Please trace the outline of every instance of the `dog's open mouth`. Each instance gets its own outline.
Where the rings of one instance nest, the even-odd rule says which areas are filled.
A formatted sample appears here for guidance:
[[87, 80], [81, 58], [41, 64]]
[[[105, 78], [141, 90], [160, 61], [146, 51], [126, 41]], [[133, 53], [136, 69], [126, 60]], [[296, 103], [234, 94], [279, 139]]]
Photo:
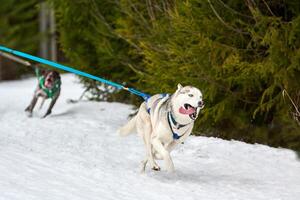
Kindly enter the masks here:
[[189, 115], [189, 117], [193, 120], [195, 120], [197, 116], [197, 108], [192, 106], [189, 104], [184, 104], [184, 106], [180, 107], [179, 112], [182, 114]]
[[189, 116], [192, 120], [196, 120], [197, 116], [197, 112], [193, 112], [195, 113], [189, 115]]
[[52, 88], [53, 84], [53, 81], [49, 78], [45, 80], [45, 85], [44, 83], [45, 87], [50, 88]]

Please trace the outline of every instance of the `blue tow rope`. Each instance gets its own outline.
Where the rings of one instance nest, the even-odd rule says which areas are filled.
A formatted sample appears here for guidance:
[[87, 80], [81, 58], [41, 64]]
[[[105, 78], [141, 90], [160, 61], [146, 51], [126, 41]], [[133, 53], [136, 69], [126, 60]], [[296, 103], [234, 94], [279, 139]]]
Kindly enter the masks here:
[[133, 88], [128, 88], [123, 85], [104, 79], [79, 70], [51, 61], [38, 57], [25, 53], [15, 50], [5, 47], [0, 45], [0, 51], [2, 51], [10, 53], [15, 55], [21, 57], [40, 63], [56, 68], [62, 70], [76, 74], [82, 76], [98, 81], [105, 84], [110, 85], [118, 89], [121, 89], [129, 91], [131, 93], [141, 97], [146, 101], [150, 96], [150, 95], [139, 91]]

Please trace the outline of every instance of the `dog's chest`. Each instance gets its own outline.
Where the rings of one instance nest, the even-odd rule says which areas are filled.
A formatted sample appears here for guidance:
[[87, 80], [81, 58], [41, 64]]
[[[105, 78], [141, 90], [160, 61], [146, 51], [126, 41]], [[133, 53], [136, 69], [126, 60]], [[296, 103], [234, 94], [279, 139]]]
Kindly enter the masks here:
[[174, 126], [172, 126], [172, 131], [171, 128], [167, 123], [162, 123], [161, 126], [158, 126], [159, 130], [157, 131], [159, 135], [160, 141], [161, 141], [165, 144], [171, 143], [172, 142], [177, 139], [174, 139], [174, 134], [177, 134], [180, 138], [184, 135], [189, 134], [190, 128], [190, 126], [189, 125], [184, 127], [178, 128]]
[[39, 87], [38, 86], [35, 92], [36, 95], [44, 98], [47, 98], [47, 94]]

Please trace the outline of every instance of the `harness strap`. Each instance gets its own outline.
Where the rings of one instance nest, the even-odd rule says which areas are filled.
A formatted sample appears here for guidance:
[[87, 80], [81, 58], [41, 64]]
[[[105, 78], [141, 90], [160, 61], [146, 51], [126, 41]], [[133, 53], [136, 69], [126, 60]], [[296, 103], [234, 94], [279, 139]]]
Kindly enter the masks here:
[[172, 115], [171, 116], [171, 112], [168, 112], [167, 116], [168, 120], [168, 123], [173, 136], [173, 139], [176, 140], [180, 139], [184, 134], [182, 135], [178, 135], [180, 134], [175, 133], [172, 127], [171, 123], [172, 117], [174, 119]]
[[[175, 127], [176, 126], [177, 130], [178, 129], [182, 128], [190, 124], [184, 124], [186, 125], [180, 124], [175, 120], [175, 119], [171, 113], [171, 111], [169, 111], [167, 115], [168, 123], [173, 136], [173, 139], [176, 140], [180, 139], [183, 135], [180, 135], [175, 132], [174, 131], [172, 127], [172, 125], [173, 123]], [[160, 100], [169, 94], [166, 93], [160, 94], [160, 97], [156, 100], [155, 101], [153, 104], [155, 106], [159, 101]], [[150, 116], [150, 114], [151, 108], [147, 106], [148, 100], [148, 98], [146, 101], [147, 111]]]
[[[156, 105], [157, 104], [159, 100], [163, 99], [163, 98], [169, 94], [166, 93], [162, 93], [161, 95], [160, 93], [160, 98], [159, 98], [156, 100], [155, 101], [153, 104]], [[149, 96], [146, 100], [146, 105], [148, 114], [150, 114], [151, 108], [147, 106], [148, 101], [150, 97]]]
[[171, 113], [170, 111], [170, 117], [171, 121], [176, 127], [178, 129], [182, 128], [188, 125], [189, 125], [189, 123], [187, 124], [179, 124], [175, 119]]

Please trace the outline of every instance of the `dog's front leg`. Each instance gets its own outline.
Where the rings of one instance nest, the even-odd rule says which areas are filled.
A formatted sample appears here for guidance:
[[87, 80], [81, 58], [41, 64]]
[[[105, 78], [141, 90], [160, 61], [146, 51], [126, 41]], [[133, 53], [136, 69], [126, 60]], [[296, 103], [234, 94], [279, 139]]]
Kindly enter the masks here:
[[165, 149], [169, 152], [171, 152], [175, 147], [178, 143], [177, 141], [172, 141], [172, 142], [165, 146]]
[[31, 116], [34, 108], [37, 102], [38, 98], [39, 97], [35, 94], [37, 93], [35, 93], [32, 100], [31, 101], [29, 105], [25, 110], [25, 112], [28, 112], [29, 114], [29, 118]]
[[174, 149], [176, 145], [181, 144], [189, 137], [193, 128], [193, 126], [192, 126], [183, 134], [183, 136], [179, 138], [181, 139], [175, 140], [174, 140], [165, 147], [168, 152], [170, 152]]
[[43, 106], [46, 99], [46, 97], [42, 97], [42, 100], [40, 105], [39, 110], [41, 110]]
[[55, 97], [52, 98], [54, 99], [52, 99], [48, 109], [44, 116], [42, 117], [44, 118], [48, 116], [48, 115], [52, 113], [52, 109], [56, 102], [59, 96], [59, 92]]
[[162, 156], [164, 161], [165, 161], [166, 168], [168, 172], [173, 172], [174, 170], [174, 165], [170, 155], [169, 151], [166, 150], [161, 142], [158, 138], [154, 138], [152, 141], [153, 148]]
[[[143, 136], [143, 139], [145, 144], [146, 156], [145, 160], [142, 161], [142, 168], [141, 172], [144, 172], [147, 164], [149, 161], [150, 167], [154, 170], [160, 170], [159, 166], [158, 166], [154, 160], [153, 154], [152, 151], [151, 142], [152, 128], [150, 123], [150, 119], [148, 120], [144, 120], [138, 116], [136, 128], [138, 133]], [[145, 116], [148, 116], [148, 113], [145, 113]]]

